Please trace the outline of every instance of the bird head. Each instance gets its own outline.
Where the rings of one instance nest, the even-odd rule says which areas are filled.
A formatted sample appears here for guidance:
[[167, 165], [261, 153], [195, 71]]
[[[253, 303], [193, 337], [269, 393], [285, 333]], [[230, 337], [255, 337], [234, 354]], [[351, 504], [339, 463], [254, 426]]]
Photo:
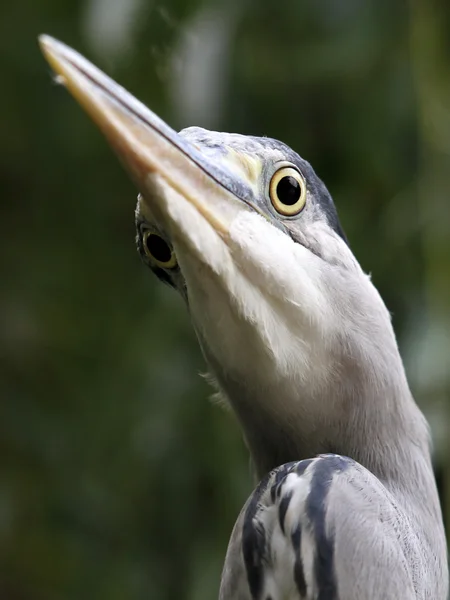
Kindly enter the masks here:
[[136, 211], [137, 245], [144, 263], [163, 281], [177, 289], [185, 301], [206, 360], [221, 392], [228, 399], [239, 417], [260, 473], [280, 462], [302, 457], [302, 446], [308, 446], [308, 452], [338, 450], [338, 442], [331, 439], [339, 430], [344, 437], [350, 402], [369, 403], [371, 396], [381, 394], [393, 361], [400, 362], [388, 312], [368, 276], [364, 274], [349, 247], [338, 218], [332, 198], [308, 162], [283, 143], [268, 138], [213, 132], [193, 126], [177, 133], [140, 102], [75, 51], [45, 35], [39, 40], [46, 58], [63, 83], [100, 128], [140, 191]]

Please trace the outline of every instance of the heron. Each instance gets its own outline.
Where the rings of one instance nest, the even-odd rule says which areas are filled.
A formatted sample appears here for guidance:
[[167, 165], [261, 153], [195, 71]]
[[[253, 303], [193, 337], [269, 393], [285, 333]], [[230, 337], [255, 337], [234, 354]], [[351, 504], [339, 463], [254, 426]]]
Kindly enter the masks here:
[[177, 133], [138, 100], [74, 50], [49, 36], [40, 36], [40, 46], [53, 71], [99, 127], [139, 191], [136, 213], [137, 246], [144, 263], [164, 282], [177, 290], [185, 301], [205, 360], [218, 393], [237, 415], [259, 482], [236, 520], [226, 555], [219, 593], [220, 600], [446, 600], [448, 591], [447, 551], [442, 515], [432, 466], [428, 425], [409, 388], [388, 310], [368, 275], [363, 271], [348, 244], [330, 194], [309, 163], [288, 146], [274, 139], [208, 131], [194, 126]]

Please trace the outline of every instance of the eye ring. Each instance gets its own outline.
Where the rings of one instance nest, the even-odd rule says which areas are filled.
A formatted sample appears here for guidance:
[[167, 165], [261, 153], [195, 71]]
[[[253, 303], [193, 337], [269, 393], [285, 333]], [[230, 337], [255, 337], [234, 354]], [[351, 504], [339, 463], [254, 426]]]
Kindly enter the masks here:
[[270, 199], [273, 206], [277, 212], [285, 216], [294, 216], [300, 213], [304, 207], [306, 202], [306, 186], [305, 181], [301, 174], [295, 169], [291, 167], [283, 167], [276, 171], [270, 181], [269, 189]]
[[159, 235], [152, 231], [145, 231], [143, 238], [143, 246], [146, 256], [157, 266], [164, 269], [174, 269], [178, 264], [175, 253], [166, 241]]

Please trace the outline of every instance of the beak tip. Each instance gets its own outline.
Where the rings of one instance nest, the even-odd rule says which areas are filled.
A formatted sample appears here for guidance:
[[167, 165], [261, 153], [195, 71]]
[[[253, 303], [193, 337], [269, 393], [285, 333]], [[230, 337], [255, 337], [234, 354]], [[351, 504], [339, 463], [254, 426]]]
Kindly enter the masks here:
[[42, 34], [38, 36], [38, 43], [41, 51], [45, 59], [55, 74], [55, 81], [64, 85], [66, 84], [65, 71], [66, 71], [65, 64], [67, 62], [67, 58], [65, 50], [65, 45], [54, 38], [46, 34]]
[[41, 51], [45, 59], [48, 63], [54, 72], [58, 74], [59, 68], [58, 70], [59, 62], [57, 59], [57, 51], [58, 41], [46, 34], [42, 34], [38, 36], [38, 43]]
[[54, 69], [54, 66], [62, 61], [70, 58], [71, 54], [76, 54], [64, 44], [48, 34], [42, 34], [38, 36], [38, 43], [41, 51], [46, 59]]
[[51, 47], [54, 41], [54, 39], [50, 36], [46, 34], [42, 34], [38, 36], [38, 43], [41, 50], [44, 55], [46, 55], [51, 51]]

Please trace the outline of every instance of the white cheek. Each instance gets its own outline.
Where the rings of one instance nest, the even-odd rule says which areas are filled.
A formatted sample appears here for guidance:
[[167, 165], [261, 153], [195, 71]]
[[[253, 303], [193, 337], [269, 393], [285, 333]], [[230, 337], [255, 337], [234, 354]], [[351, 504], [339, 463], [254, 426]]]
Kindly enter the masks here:
[[[244, 376], [268, 383], [295, 376], [294, 385], [311, 379], [311, 371], [315, 373], [315, 385], [321, 386], [323, 382], [324, 364], [327, 360], [322, 343], [317, 343], [317, 327], [310, 327], [326, 314], [323, 295], [319, 287], [320, 271], [311, 273], [304, 267], [303, 262], [316, 257], [274, 228], [260, 216], [247, 213], [236, 218], [230, 229], [229, 247], [193, 208], [192, 214], [184, 207], [180, 227], [186, 228], [188, 242], [184, 239], [179, 254], [180, 266], [187, 282], [190, 309], [195, 326], [222, 367]], [[199, 262], [199, 252], [204, 255]]]
[[[299, 379], [309, 379], [313, 370], [317, 385], [324, 383], [325, 364], [330, 358], [323, 340], [330, 337], [335, 329], [336, 315], [328, 301], [323, 272], [324, 262], [302, 246], [296, 243], [288, 236], [272, 226], [260, 215], [246, 213], [235, 219], [230, 231], [231, 248], [237, 263], [240, 256], [246, 257], [240, 266], [245, 276], [246, 289], [236, 290], [236, 295], [242, 299], [242, 312], [257, 322], [266, 345], [270, 350], [280, 377], [296, 375]], [[264, 301], [251, 302], [247, 292], [250, 286], [257, 288]]]
[[[259, 291], [246, 281], [232, 262], [229, 269], [219, 273], [212, 271], [208, 265], [199, 262], [194, 254], [185, 250], [179, 257], [181, 270], [185, 278], [188, 291], [189, 308], [195, 328], [203, 339], [219, 364], [227, 371], [249, 375], [253, 369], [257, 372], [261, 367], [261, 358], [267, 360], [269, 353], [261, 339], [260, 317], [255, 314], [254, 307], [262, 307], [265, 302]], [[244, 301], [246, 308], [243, 312], [240, 291], [245, 294]]]
[[234, 221], [230, 229], [230, 235], [233, 252], [238, 260], [239, 255], [245, 257], [242, 267], [249, 278], [275, 300], [281, 301], [298, 307], [306, 312], [311, 321], [322, 322], [327, 304], [326, 297], [326, 291], [323, 280], [323, 261], [301, 245], [295, 242], [287, 235], [270, 224], [260, 215], [249, 213], [242, 213]]

